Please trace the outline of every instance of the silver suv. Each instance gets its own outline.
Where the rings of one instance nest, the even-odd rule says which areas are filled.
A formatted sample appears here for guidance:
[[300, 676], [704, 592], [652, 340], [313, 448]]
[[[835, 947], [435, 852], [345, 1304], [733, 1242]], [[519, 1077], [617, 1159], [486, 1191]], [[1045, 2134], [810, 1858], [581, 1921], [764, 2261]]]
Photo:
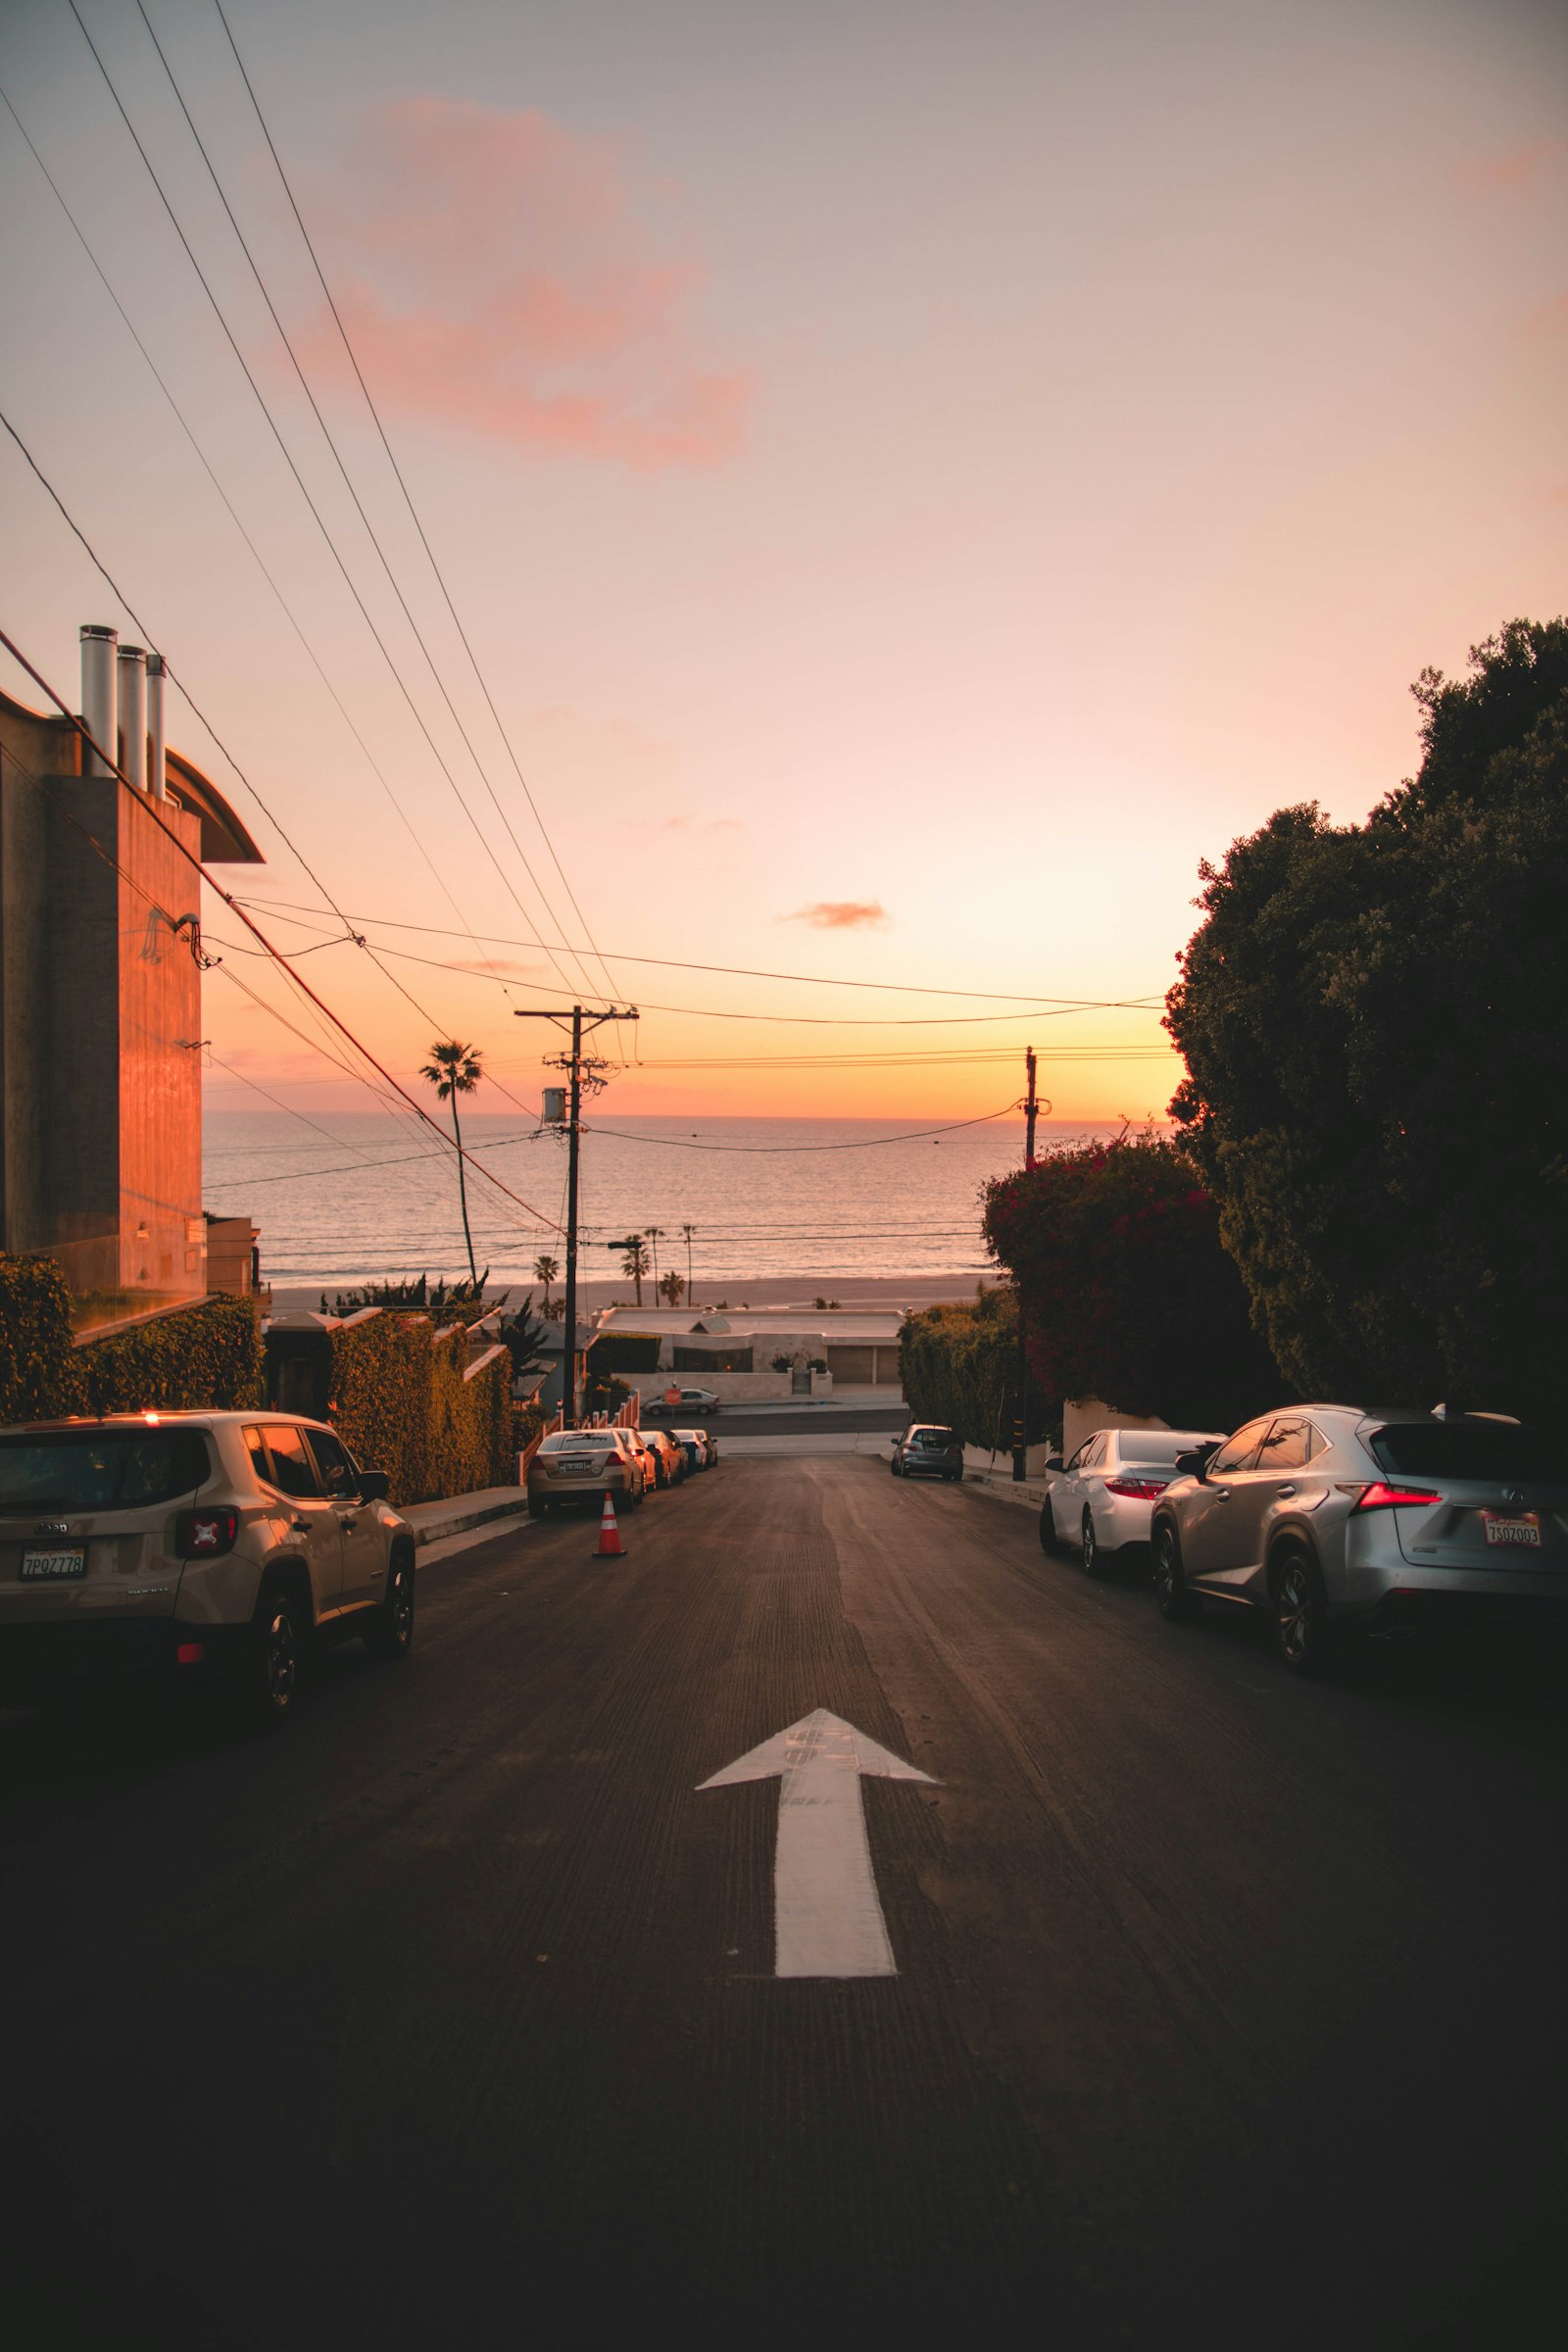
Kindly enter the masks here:
[[1433, 1631], [1568, 1631], [1568, 1449], [1563, 1440], [1500, 1416], [1309, 1404], [1260, 1417], [1219, 1446], [1185, 1454], [1153, 1509], [1152, 1533], [1156, 1597], [1166, 1619], [1193, 1619], [1209, 1599], [1267, 1611], [1284, 1663], [1300, 1674], [1322, 1670], [1344, 1632], [1389, 1638]]
[[360, 1635], [373, 1657], [405, 1657], [414, 1631], [415, 1546], [408, 1525], [388, 1503], [386, 1474], [360, 1468], [334, 1432], [322, 1424], [264, 1411], [140, 1414], [0, 1430], [0, 1695], [14, 1703], [129, 1679], [217, 1688], [255, 1720], [278, 1722], [293, 1708], [301, 1660], [314, 1642]]

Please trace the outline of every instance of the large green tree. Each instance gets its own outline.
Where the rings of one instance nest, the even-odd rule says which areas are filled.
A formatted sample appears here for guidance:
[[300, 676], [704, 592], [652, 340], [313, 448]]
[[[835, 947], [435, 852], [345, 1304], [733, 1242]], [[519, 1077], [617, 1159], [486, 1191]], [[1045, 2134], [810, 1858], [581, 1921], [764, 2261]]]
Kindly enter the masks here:
[[1568, 622], [1515, 623], [1474, 650], [1462, 680], [1428, 670], [1418, 682], [1422, 766], [1357, 826], [1331, 825], [1315, 805], [1283, 809], [1202, 874], [1202, 923], [1185, 952], [1165, 1021], [1189, 1071], [1170, 1108], [1220, 1207], [1220, 1235], [1242, 1270], [1256, 1319], [1281, 1366], [1307, 1396], [1544, 1412], [1568, 1404]]
[[1173, 1426], [1222, 1430], [1289, 1396], [1251, 1326], [1242, 1279], [1219, 1239], [1217, 1207], [1187, 1153], [1160, 1136], [1133, 1133], [1110, 1143], [1091, 1143], [1050, 1153], [1031, 1169], [992, 1182], [985, 1194], [984, 1230], [991, 1252], [1007, 1269], [1024, 1307], [1031, 1374], [1057, 1412], [1064, 1398], [1093, 1397], [1124, 1413], [1161, 1418]]

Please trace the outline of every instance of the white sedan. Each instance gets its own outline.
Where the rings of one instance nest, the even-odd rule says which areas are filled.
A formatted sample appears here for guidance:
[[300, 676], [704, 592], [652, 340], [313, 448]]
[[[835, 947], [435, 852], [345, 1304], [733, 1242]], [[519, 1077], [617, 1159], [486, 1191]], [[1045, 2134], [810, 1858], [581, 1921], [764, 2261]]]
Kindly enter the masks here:
[[1165, 1430], [1113, 1429], [1095, 1432], [1065, 1463], [1058, 1455], [1048, 1462], [1049, 1490], [1040, 1517], [1040, 1542], [1047, 1551], [1062, 1546], [1077, 1549], [1086, 1575], [1096, 1576], [1102, 1556], [1133, 1544], [1149, 1544], [1153, 1501], [1175, 1476], [1177, 1455], [1223, 1443], [1223, 1434]]

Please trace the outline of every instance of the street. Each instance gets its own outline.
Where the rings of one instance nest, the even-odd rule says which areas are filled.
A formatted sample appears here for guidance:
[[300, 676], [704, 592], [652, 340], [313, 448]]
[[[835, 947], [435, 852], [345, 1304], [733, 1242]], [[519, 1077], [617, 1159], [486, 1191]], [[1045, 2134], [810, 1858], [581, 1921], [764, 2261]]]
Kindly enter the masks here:
[[[1330, 1685], [1294, 1682], [1250, 1620], [1161, 1625], [1140, 1561], [1113, 1562], [1102, 1583], [1040, 1551], [1030, 1512], [968, 1491], [889, 1479], [884, 1454], [731, 1459], [626, 1520], [624, 1560], [596, 1560], [588, 1518], [513, 1528], [424, 1569], [413, 1659], [377, 1669], [353, 1644], [320, 1663], [297, 1721], [276, 1737], [247, 1738], [140, 1711], [0, 1717], [6, 1929], [7, 2302], [20, 2344], [157, 2340], [163, 2347], [687, 2342], [991, 2343], [1438, 2346], [1544, 2341], [1568, 2160], [1562, 1835], [1568, 1718], [1555, 1658], [1364, 1654]], [[779, 1779], [699, 1786], [821, 1708], [930, 1780], [860, 1779], [871, 1869], [897, 1975], [774, 1976]]]

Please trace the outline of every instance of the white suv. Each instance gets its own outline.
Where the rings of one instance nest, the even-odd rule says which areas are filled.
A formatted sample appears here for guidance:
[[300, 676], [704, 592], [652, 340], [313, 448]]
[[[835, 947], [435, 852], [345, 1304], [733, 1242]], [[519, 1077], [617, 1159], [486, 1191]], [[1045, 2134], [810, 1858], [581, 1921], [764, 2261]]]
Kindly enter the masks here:
[[244, 1412], [153, 1412], [0, 1430], [0, 1696], [23, 1703], [99, 1685], [140, 1680], [220, 1689], [251, 1718], [276, 1723], [292, 1712], [301, 1661], [314, 1642], [359, 1635], [373, 1657], [405, 1657], [414, 1632], [415, 1547], [411, 1530], [388, 1502], [386, 1474], [360, 1468], [332, 1429], [318, 1423], [258, 1409]]

